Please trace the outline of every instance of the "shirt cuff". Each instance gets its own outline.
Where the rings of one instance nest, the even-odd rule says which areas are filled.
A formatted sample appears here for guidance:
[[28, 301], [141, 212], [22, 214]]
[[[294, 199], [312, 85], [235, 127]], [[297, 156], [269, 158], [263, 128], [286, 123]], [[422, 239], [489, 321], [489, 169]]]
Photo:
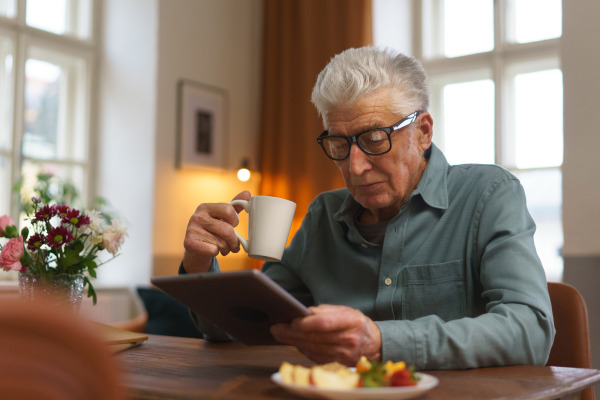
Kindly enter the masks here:
[[424, 365], [422, 343], [417, 338], [413, 330], [410, 325], [404, 321], [374, 321], [380, 329], [382, 346], [381, 349], [381, 360], [384, 361], [390, 360], [395, 361], [404, 361], [409, 365], [414, 365], [417, 369], [421, 369]]
[[[220, 268], [216, 258], [213, 258], [212, 261], [211, 267], [209, 268], [208, 273], [219, 272], [220, 272]], [[183, 275], [187, 274], [187, 273], [183, 265], [183, 260], [182, 260], [179, 267], [178, 271], [178, 275]]]

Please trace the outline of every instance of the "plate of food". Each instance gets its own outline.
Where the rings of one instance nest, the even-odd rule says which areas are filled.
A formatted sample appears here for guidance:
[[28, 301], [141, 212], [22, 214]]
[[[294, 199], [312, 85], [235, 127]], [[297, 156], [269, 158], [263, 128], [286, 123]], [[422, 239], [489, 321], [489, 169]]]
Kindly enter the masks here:
[[271, 376], [272, 381], [289, 392], [308, 398], [339, 400], [375, 400], [408, 399], [419, 396], [432, 389], [439, 383], [437, 378], [427, 374], [416, 372], [403, 362], [393, 363], [389, 361], [385, 363], [372, 362], [362, 358], [357, 364], [356, 368], [350, 368], [338, 363], [331, 363], [307, 367], [284, 362], [277, 373]]

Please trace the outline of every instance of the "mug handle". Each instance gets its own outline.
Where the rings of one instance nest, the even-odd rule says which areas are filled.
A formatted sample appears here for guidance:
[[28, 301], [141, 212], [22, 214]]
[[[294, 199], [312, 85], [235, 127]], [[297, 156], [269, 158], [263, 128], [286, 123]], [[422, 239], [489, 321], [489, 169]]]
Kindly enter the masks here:
[[[250, 202], [246, 200], [238, 199], [239, 200], [234, 200], [229, 203], [233, 206], [238, 205], [239, 205], [243, 207], [246, 212], [249, 212], [250, 206]], [[238, 232], [234, 230], [234, 232], [241, 244], [244, 250], [248, 253], [248, 247], [249, 247], [247, 239], [241, 236]]]

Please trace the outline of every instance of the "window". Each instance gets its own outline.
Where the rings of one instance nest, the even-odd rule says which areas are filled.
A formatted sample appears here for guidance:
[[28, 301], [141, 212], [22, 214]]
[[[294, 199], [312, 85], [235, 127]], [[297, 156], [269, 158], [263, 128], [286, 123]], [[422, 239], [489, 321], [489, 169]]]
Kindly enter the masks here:
[[82, 205], [86, 205], [91, 190], [90, 139], [91, 131], [90, 124], [92, 112], [91, 101], [91, 84], [94, 80], [93, 60], [97, 58], [97, 50], [92, 32], [93, 10], [96, 2], [91, 0], [0, 0], [0, 188], [0, 214], [10, 213], [16, 219], [19, 207], [17, 196], [11, 196], [10, 190], [19, 179], [23, 178], [26, 185], [34, 182], [38, 172], [50, 173], [75, 185], [81, 197]]
[[[412, 54], [421, 60], [429, 76], [432, 94], [432, 113], [434, 117], [434, 141], [444, 152], [451, 164], [464, 163], [496, 163], [508, 169], [520, 179], [525, 189], [529, 209], [537, 225], [535, 239], [537, 249], [549, 280], [561, 280], [563, 265], [560, 251], [562, 244], [562, 228], [561, 224], [563, 132], [562, 76], [559, 55], [559, 44], [562, 31], [562, 0], [423, 0], [419, 2], [405, 2], [407, 9], [412, 7], [413, 23], [409, 28], [412, 38]], [[389, 45], [393, 40], [380, 34], [379, 44], [376, 30], [376, 44]], [[375, 10], [375, 27], [383, 22], [376, 19], [386, 13]], [[388, 0], [378, 0], [382, 7], [389, 5]]]

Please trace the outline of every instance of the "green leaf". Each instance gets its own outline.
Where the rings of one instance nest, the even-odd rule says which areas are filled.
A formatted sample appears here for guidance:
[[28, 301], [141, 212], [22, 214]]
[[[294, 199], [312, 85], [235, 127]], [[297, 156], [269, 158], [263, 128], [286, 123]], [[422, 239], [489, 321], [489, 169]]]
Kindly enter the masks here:
[[81, 253], [84, 247], [83, 242], [79, 240], [75, 240], [69, 244], [66, 248], [66, 252], [70, 252]]
[[84, 288], [87, 284], [88, 288], [88, 293], [87, 298], [92, 297], [93, 303], [93, 305], [96, 305], [97, 301], [97, 295], [93, 286], [91, 282], [88, 277], [84, 277]]
[[385, 386], [385, 381], [384, 377], [385, 373], [385, 369], [382, 362], [371, 361], [371, 370], [360, 373], [362, 382], [364, 387], [380, 387]]
[[97, 268], [97, 264], [92, 260], [91, 260], [87, 262], [86, 263], [86, 264], [89, 274], [92, 278], [96, 278], [97, 277], [95, 269]]
[[25, 254], [22, 256], [21, 256], [20, 260], [19, 260], [22, 266], [22, 267], [26, 268], [30, 266], [30, 258]]
[[83, 244], [80, 240], [75, 240], [66, 247], [64, 252], [64, 256], [61, 261], [61, 266], [64, 268], [69, 268], [76, 265], [80, 264], [86, 259], [80, 254], [83, 249]]
[[7, 225], [3, 233], [3, 236], [7, 238], [17, 238], [19, 237], [19, 233], [17, 227], [13, 225]]

